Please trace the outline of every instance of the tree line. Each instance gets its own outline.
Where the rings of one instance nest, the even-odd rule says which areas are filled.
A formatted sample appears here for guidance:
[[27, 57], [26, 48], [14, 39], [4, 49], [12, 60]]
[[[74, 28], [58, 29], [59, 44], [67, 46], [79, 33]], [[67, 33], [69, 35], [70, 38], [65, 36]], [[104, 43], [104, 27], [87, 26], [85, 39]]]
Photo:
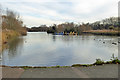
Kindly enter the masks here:
[[74, 32], [78, 34], [84, 33], [85, 31], [96, 30], [107, 30], [120, 31], [119, 29], [120, 25], [118, 19], [118, 17], [109, 17], [111, 18], [107, 18], [100, 21], [98, 21], [91, 23], [86, 23], [76, 24], [73, 22], [67, 22], [60, 24], [56, 25], [58, 24], [54, 24], [51, 26], [42, 25], [38, 27], [33, 27], [26, 29], [30, 32], [39, 32], [43, 31], [41, 32], [54, 33], [61, 33], [62, 32], [67, 33]]
[[71, 32], [75, 32], [79, 34], [80, 34], [86, 31], [95, 30], [111, 30], [118, 31], [120, 26], [120, 24], [118, 22], [118, 18], [116, 17], [112, 17], [110, 18], [104, 19], [101, 21], [97, 21], [93, 23], [88, 23], [76, 24], [72, 22], [71, 23], [69, 22], [63, 23], [58, 25], [54, 24], [53, 26], [50, 26], [47, 32], [50, 33], [52, 33], [59, 32], [57, 33], [61, 32], [65, 32], [70, 33]]
[[27, 31], [30, 32], [47, 32], [49, 28], [45, 25], [40, 25], [42, 26], [36, 27], [27, 28]]
[[26, 35], [26, 26], [24, 25], [22, 20], [21, 19], [19, 14], [9, 9], [3, 10], [4, 12], [5, 13], [1, 15], [2, 19], [2, 31], [6, 31], [11, 30], [15, 31], [21, 34], [22, 35]]
[[54, 24], [51, 26], [42, 25], [38, 27], [27, 28], [29, 29], [27, 30], [31, 32], [38, 31], [36, 32], [41, 31], [42, 31], [50, 33], [57, 33], [64, 32], [68, 33], [73, 32], [80, 34], [84, 32], [84, 31], [95, 30], [111, 30], [118, 31], [120, 24], [118, 22], [118, 18], [116, 17], [109, 17], [111, 18], [107, 18], [100, 21], [98, 21], [91, 23], [86, 23], [76, 24], [73, 22], [67, 22], [60, 24], [56, 25], [58, 24]]

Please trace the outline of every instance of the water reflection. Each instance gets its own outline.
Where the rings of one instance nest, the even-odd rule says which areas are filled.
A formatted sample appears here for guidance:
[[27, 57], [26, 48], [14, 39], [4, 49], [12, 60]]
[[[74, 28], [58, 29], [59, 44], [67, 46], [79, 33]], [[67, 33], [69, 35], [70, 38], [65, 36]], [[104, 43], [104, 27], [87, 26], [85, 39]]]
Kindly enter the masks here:
[[[118, 43], [117, 45], [113, 45], [112, 42], [117, 42], [117, 38], [119, 37], [103, 36], [85, 35], [76, 36], [58, 35], [53, 35], [45, 33], [41, 32], [43, 33], [36, 32], [38, 33], [28, 33], [28, 35], [26, 36], [15, 39], [14, 41], [9, 44], [9, 48], [3, 51], [3, 59], [2, 63], [6, 65], [15, 66], [27, 66], [49, 66], [60, 65], [65, 66], [63, 65], [81, 64], [90, 64], [94, 62], [95, 62], [96, 58], [100, 58], [104, 60], [110, 60], [112, 54], [114, 53], [116, 57], [117, 55], [118, 57]], [[106, 43], [103, 43], [104, 42]]]
[[[23, 47], [23, 42], [24, 44], [23, 38], [16, 38], [8, 44], [9, 48], [8, 49], [8, 53], [12, 56], [10, 57], [14, 56], [22, 54], [21, 53], [21, 51]], [[19, 53], [18, 54], [18, 52], [19, 52]], [[17, 53], [17, 54], [16, 55], [16, 53]]]
[[53, 41], [56, 41], [56, 36], [53, 35]]
[[14, 38], [14, 39], [10, 41], [7, 45], [8, 48], [7, 49], [3, 51], [2, 56], [2, 60], [3, 64], [7, 61], [5, 60], [10, 61], [14, 58], [18, 56], [19, 57], [21, 55], [22, 51], [20, 50], [24, 50], [21, 48], [23, 48], [23, 44], [24, 42], [23, 38]]

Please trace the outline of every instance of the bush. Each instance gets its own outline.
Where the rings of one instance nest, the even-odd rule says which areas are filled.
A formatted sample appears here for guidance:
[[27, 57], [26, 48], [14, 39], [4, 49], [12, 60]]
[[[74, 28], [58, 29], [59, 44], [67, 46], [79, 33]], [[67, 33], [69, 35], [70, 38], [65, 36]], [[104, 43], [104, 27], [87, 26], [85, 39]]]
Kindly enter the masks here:
[[115, 57], [113, 53], [111, 59], [112, 63], [116, 64], [120, 64], [120, 60], [116, 57]]
[[100, 59], [96, 59], [96, 63], [95, 61], [94, 65], [100, 65], [105, 64], [103, 63], [105, 62]]
[[109, 29], [112, 30], [114, 29], [114, 26], [109, 26]]

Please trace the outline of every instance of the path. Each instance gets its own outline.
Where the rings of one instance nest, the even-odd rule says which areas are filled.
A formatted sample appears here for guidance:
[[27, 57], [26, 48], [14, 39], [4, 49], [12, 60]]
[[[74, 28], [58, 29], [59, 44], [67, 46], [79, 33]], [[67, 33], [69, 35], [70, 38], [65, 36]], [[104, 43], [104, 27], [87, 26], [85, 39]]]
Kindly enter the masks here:
[[83, 67], [77, 67], [61, 68], [36, 68], [24, 70], [20, 68], [16, 68], [4, 67], [3, 70], [3, 77], [6, 78], [19, 78], [17, 77], [24, 78], [117, 78], [118, 76], [118, 65], [116, 64], [105, 64], [107, 65], [99, 66]]

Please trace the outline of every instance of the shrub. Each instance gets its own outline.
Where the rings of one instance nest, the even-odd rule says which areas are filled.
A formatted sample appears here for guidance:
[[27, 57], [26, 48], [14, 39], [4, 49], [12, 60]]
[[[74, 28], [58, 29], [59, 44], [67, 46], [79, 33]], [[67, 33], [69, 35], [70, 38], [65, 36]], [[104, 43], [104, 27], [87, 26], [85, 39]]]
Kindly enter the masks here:
[[116, 64], [120, 64], [120, 60], [116, 57], [115, 57], [113, 53], [111, 59], [112, 63]]
[[105, 64], [103, 63], [105, 62], [100, 59], [96, 59], [96, 63], [95, 61], [94, 65], [100, 65]]

